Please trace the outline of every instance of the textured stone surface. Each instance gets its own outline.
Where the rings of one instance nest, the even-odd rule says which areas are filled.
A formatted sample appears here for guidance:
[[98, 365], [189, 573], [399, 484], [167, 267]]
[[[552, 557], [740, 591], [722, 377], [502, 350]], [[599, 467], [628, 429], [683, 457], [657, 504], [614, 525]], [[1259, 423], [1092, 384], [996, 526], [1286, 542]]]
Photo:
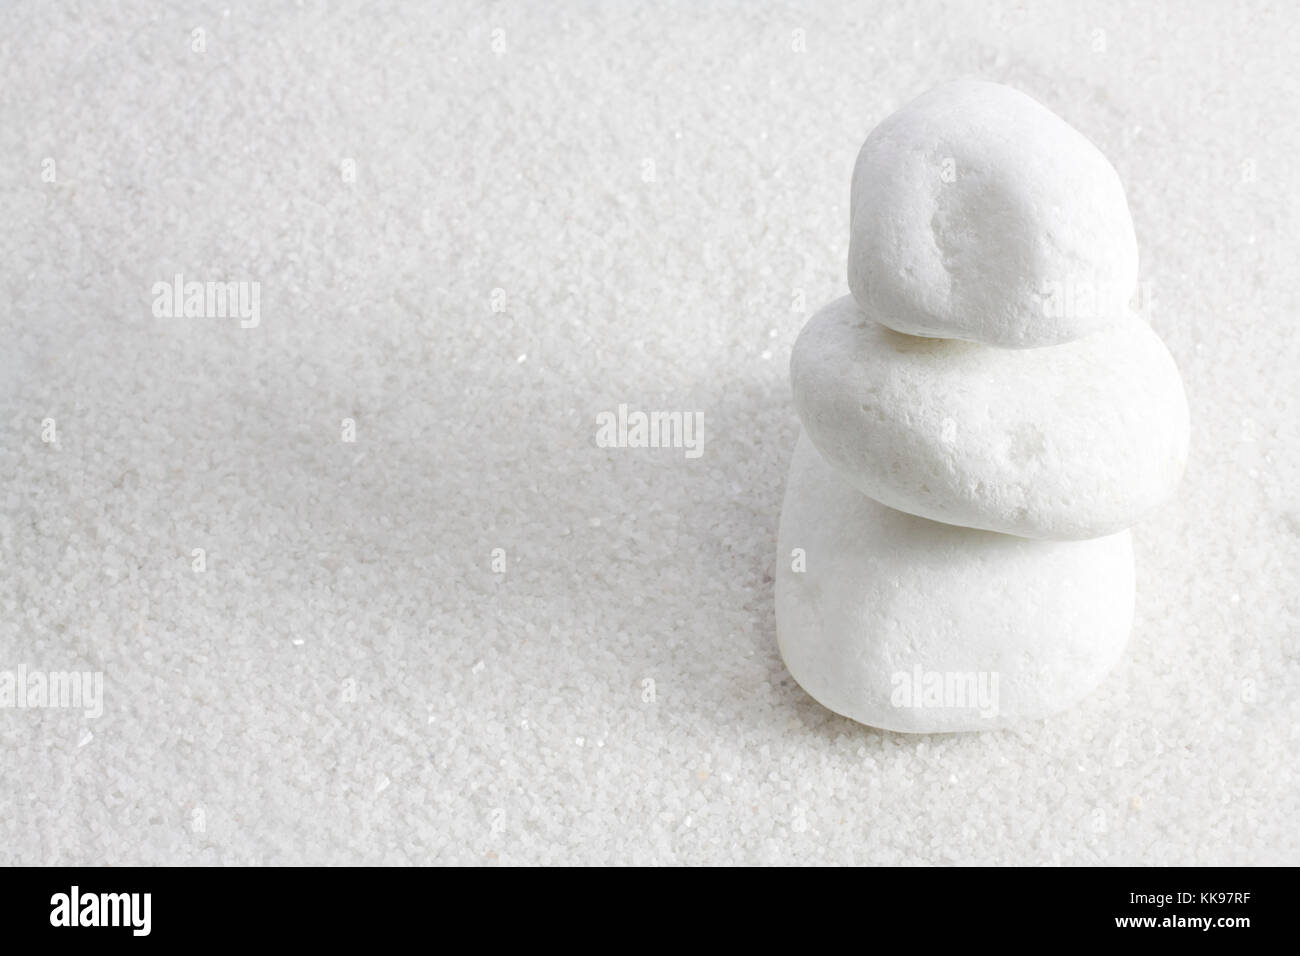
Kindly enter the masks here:
[[1016, 348], [1050, 345], [1075, 339], [1121, 318], [1136, 288], [1138, 254], [1134, 229], [1119, 176], [1101, 152], [1081, 134], [1027, 94], [1001, 84], [971, 79], [940, 84], [887, 118], [870, 133], [859, 154], [852, 178], [849, 286], [860, 304], [894, 329], [911, 334], [963, 339]]
[[847, 295], [831, 303], [810, 319], [794, 347], [790, 368], [795, 404], [805, 429], [827, 460], [861, 491], [894, 508], [940, 521], [1038, 538], [1075, 539], [1110, 534], [1130, 526], [1172, 494], [1182, 474], [1188, 450], [1188, 410], [1179, 374], [1167, 349], [1147, 323], [1133, 315], [1114, 328], [1065, 345], [1029, 350], [1009, 350], [953, 340], [923, 339], [894, 332], [865, 315]]
[[1038, 541], [943, 524], [886, 508], [844, 482], [801, 435], [791, 465], [781, 519], [776, 560], [776, 608], [778, 639], [784, 660], [797, 681], [824, 706], [862, 723], [892, 730], [924, 733], [991, 729], [1056, 713], [1096, 687], [1120, 655], [1130, 632], [1134, 603], [1134, 566], [1130, 532], [1079, 542]]

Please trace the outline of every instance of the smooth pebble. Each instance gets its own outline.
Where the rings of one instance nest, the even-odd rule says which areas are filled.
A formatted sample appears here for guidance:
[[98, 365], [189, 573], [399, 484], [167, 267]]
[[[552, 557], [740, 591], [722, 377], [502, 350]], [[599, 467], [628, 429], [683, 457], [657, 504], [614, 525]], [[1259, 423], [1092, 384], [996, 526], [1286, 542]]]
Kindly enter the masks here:
[[1130, 532], [1079, 542], [1044, 542], [946, 525], [889, 509], [853, 490], [822, 460], [806, 436], [801, 436], [791, 465], [778, 538], [775, 621], [781, 653], [791, 674], [810, 695], [836, 713], [875, 727], [912, 733], [985, 730], [1062, 711], [1097, 686], [1121, 655], [1133, 622], [1134, 570]]
[[926, 339], [896, 333], [863, 313], [847, 295], [814, 314], [800, 334], [791, 357], [791, 376], [795, 405], [805, 430], [822, 455], [858, 490], [893, 508], [946, 523], [1036, 538], [1077, 539], [1107, 535], [1128, 527], [1171, 495], [1183, 472], [1188, 451], [1189, 411], [1178, 371], [1165, 346], [1144, 320], [1132, 314], [1114, 328], [1065, 345], [1031, 350], [1008, 350], [955, 340]]
[[934, 88], [882, 121], [866, 139], [854, 167], [851, 191], [851, 237], [847, 272], [851, 291], [861, 306], [894, 330], [915, 335], [961, 339], [1012, 348], [1046, 346], [1077, 339], [1120, 318], [1136, 289], [1138, 255], [1135, 233], [1122, 185], [1114, 168], [1093, 144], [1045, 106], [1016, 89], [981, 80], [958, 80]]

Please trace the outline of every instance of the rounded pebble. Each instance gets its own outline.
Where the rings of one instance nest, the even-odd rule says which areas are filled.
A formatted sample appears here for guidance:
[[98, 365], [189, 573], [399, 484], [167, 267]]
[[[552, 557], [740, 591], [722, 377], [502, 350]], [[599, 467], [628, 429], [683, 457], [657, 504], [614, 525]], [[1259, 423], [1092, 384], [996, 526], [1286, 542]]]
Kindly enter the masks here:
[[895, 511], [865, 497], [840, 479], [818, 454], [806, 436], [801, 436], [791, 465], [778, 537], [776, 619], [780, 651], [791, 674], [812, 697], [833, 711], [871, 726], [897, 731], [927, 733], [991, 729], [1063, 710], [1099, 685], [1123, 651], [1134, 618], [1134, 570], [1130, 532], [1079, 542], [1037, 541], [947, 525]]
[[1173, 493], [1185, 466], [1189, 436], [1188, 408], [1178, 371], [1164, 344], [1145, 322], [1132, 314], [1116, 327], [1069, 344], [1034, 350], [1007, 350], [954, 340], [926, 339], [899, 334], [866, 316], [848, 295], [828, 305], [810, 319], [795, 344], [790, 366], [794, 401], [805, 430], [822, 455], [858, 490], [893, 508], [942, 522], [1036, 538], [1073, 539], [1103, 536], [1127, 528]]
[[980, 80], [960, 80], [936, 87], [882, 121], [864, 142], [852, 174], [849, 287], [860, 305], [895, 330], [914, 335], [968, 340], [1011, 348], [1039, 347], [1074, 340], [1109, 324], [1122, 315], [1136, 289], [1138, 257], [1135, 233], [1120, 179], [1108, 160], [1090, 141], [1047, 108], [1019, 90]]

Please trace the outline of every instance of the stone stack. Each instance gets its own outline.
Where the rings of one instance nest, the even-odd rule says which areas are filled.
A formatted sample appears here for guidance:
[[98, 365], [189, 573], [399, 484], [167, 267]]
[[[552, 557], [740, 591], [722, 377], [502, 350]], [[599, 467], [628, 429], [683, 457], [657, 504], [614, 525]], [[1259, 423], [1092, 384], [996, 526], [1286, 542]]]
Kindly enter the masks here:
[[789, 476], [779, 536], [776, 612], [781, 652], [792, 674], [811, 695], [836, 712], [876, 727], [917, 732], [987, 729], [1061, 710], [1097, 686], [1122, 652], [1133, 620], [1134, 572], [1129, 527], [1174, 491], [1188, 455], [1188, 411], [1178, 371], [1160, 339], [1129, 306], [1138, 278], [1135, 233], [1118, 175], [1097, 148], [1045, 107], [1015, 89], [966, 79], [936, 88], [880, 123], [863, 145], [852, 177], [849, 285], [852, 293], [814, 314], [798, 338], [790, 364], [794, 400], [803, 428]]

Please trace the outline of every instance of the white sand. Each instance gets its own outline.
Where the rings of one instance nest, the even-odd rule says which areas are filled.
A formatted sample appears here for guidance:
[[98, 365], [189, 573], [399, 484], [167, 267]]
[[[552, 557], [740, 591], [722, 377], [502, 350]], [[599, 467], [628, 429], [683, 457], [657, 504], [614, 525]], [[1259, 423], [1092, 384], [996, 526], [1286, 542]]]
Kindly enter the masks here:
[[[1204, 3], [1202, 16], [1066, 3], [952, 13], [937, 5], [832, 15], [826, 4], [782, 5], [759, 17], [749, 4], [608, 5], [340, 4], [195, 6], [184, 14], [135, 3], [6, 7], [0, 15], [0, 280], [5, 306], [0, 463], [0, 668], [103, 671], [104, 711], [0, 709], [0, 863], [733, 862], [1300, 863], [1300, 598], [1300, 425], [1298, 74], [1300, 19], [1291, 5]], [[776, 654], [771, 585], [781, 487], [797, 429], [785, 371], [791, 343], [810, 311], [845, 292], [849, 175], [861, 140], [876, 121], [937, 81], [971, 72], [1024, 88], [1097, 142], [1126, 182], [1156, 326], [1181, 367], [1192, 411], [1192, 459], [1178, 499], [1135, 528], [1139, 610], [1129, 653], [1103, 689], [1065, 716], [1006, 733], [904, 738], [832, 716], [795, 686]], [[596, 416], [619, 406], [704, 413], [704, 453], [596, 446]], [[154, 317], [151, 287], [179, 272], [189, 279], [260, 282], [260, 320]], [[355, 419], [356, 443], [341, 441], [341, 419]]]

